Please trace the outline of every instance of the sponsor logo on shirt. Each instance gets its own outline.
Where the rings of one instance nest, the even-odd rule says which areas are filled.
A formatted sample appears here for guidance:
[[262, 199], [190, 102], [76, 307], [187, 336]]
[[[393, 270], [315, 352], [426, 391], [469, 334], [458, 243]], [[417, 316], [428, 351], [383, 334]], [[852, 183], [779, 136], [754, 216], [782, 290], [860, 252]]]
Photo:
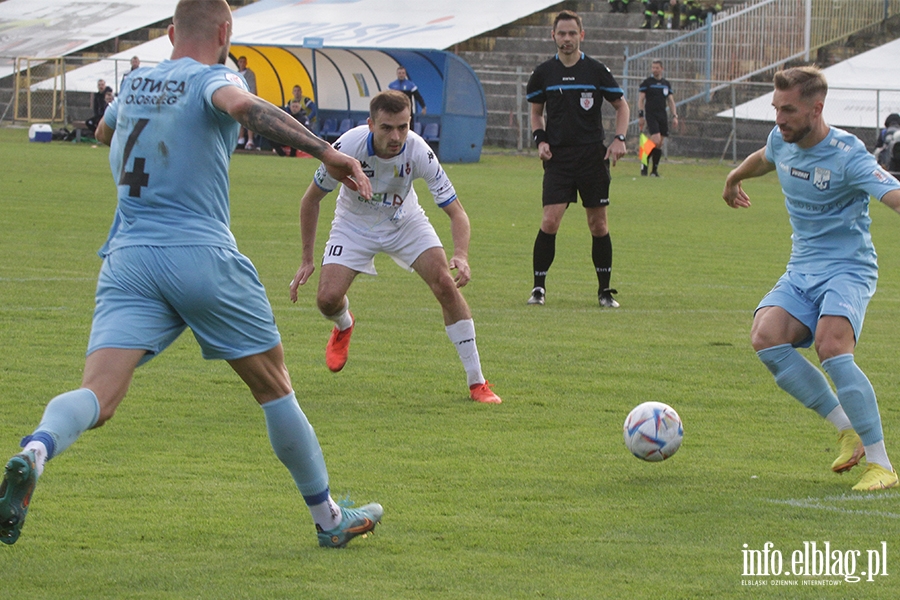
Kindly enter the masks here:
[[817, 167], [815, 168], [813, 184], [816, 188], [822, 191], [828, 190], [830, 188], [831, 174], [830, 170]]
[[802, 179], [807, 181], [810, 179], [811, 173], [792, 167], [790, 170], [790, 175], [793, 177]]
[[133, 76], [128, 78], [123, 92], [125, 105], [174, 105], [186, 91], [186, 82], [179, 80], [157, 80], [149, 78]]

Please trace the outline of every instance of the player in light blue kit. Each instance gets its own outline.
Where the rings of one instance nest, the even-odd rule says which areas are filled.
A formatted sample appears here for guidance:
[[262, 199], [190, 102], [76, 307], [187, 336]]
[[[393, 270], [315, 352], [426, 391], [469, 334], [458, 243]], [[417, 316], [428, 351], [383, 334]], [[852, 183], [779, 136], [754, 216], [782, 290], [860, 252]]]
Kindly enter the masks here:
[[251, 262], [239, 252], [230, 230], [228, 166], [240, 125], [320, 158], [333, 176], [369, 198], [372, 189], [358, 161], [331, 148], [282, 110], [249, 93], [242, 77], [225, 67], [232, 29], [231, 12], [226, 0], [180, 0], [167, 34], [175, 47], [169, 61], [133, 72], [98, 128], [97, 139], [110, 145], [110, 163], [118, 191], [118, 206], [109, 236], [100, 253], [103, 258], [96, 294], [97, 298], [81, 388], [59, 395], [48, 403], [39, 426], [21, 442], [24, 450], [9, 460], [0, 489], [0, 541], [11, 545], [18, 539], [35, 486], [46, 462], [64, 451], [85, 431], [108, 421], [126, 394], [135, 369], [164, 350], [189, 326], [207, 359], [225, 359], [249, 387], [264, 413], [272, 448], [293, 477], [313, 517], [321, 546], [338, 547], [374, 528], [384, 512], [377, 503], [355, 509], [338, 506], [331, 498], [326, 467], [316, 435], [298, 404], [285, 365], [280, 337], [263, 287]]
[[[900, 183], [878, 165], [857, 137], [826, 124], [822, 114], [828, 85], [816, 67], [800, 67], [778, 72], [774, 77], [776, 122], [765, 147], [752, 154], [727, 176], [722, 198], [733, 208], [750, 207], [749, 196], [742, 190], [741, 181], [777, 170], [793, 231], [791, 255], [786, 272], [760, 303], [755, 314], [750, 338], [754, 348], [780, 387], [833, 424], [839, 432], [840, 452], [831, 469], [839, 474], [856, 466], [865, 454], [868, 465], [854, 490], [872, 491], [898, 486], [898, 478], [886, 453], [880, 415], [873, 386], [855, 362], [853, 353], [862, 328], [866, 308], [876, 289], [877, 261], [869, 230], [870, 220], [868, 208], [870, 195], [900, 213]], [[836, 387], [836, 394], [822, 373], [795, 349], [814, 344], [820, 363]]]

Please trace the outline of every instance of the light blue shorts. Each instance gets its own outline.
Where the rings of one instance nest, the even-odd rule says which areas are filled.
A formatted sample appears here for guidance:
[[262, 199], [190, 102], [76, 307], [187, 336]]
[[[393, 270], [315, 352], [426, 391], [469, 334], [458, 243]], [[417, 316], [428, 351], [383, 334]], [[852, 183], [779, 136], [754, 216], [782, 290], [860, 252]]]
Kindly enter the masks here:
[[136, 246], [115, 250], [104, 258], [98, 280], [94, 316], [87, 354], [103, 348], [143, 349], [148, 352], [141, 364], [163, 351], [189, 326], [201, 347], [204, 358], [232, 360], [268, 351], [281, 341], [264, 288], [252, 263], [236, 250], [206, 246], [157, 247]]
[[806, 348], [811, 346], [814, 340], [818, 320], [823, 316], [842, 316], [847, 318], [851, 324], [857, 343], [859, 340], [867, 306], [876, 290], [877, 272], [863, 273], [840, 272], [828, 275], [808, 275], [787, 271], [778, 281], [775, 286], [760, 302], [756, 310], [771, 306], [780, 306], [810, 330], [810, 336], [795, 346]]

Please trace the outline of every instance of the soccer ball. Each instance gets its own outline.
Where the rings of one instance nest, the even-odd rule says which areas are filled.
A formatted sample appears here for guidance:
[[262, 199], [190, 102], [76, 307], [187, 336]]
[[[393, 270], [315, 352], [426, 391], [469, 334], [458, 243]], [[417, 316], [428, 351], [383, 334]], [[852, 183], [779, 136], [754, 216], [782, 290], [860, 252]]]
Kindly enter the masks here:
[[634, 456], [646, 461], [655, 462], [665, 460], [674, 454], [680, 447], [683, 437], [683, 428], [681, 419], [674, 409], [664, 403], [651, 401], [640, 404], [631, 411], [625, 420], [623, 430], [625, 444]]

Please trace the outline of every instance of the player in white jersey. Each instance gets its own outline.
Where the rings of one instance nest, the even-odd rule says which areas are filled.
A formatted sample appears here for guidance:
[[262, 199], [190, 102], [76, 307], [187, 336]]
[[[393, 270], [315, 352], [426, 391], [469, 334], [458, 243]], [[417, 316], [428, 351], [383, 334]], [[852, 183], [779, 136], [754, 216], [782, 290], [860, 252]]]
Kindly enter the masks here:
[[[872, 384], [855, 363], [854, 351], [860, 335], [867, 305], [875, 291], [877, 276], [876, 256], [869, 232], [869, 195], [900, 213], [900, 183], [880, 167], [855, 136], [827, 125], [822, 114], [828, 84], [816, 67], [798, 67], [775, 73], [773, 102], [777, 123], [765, 147], [752, 154], [727, 176], [722, 198], [733, 208], [750, 207], [749, 196], [742, 190], [741, 181], [777, 170], [793, 230], [791, 256], [786, 272], [756, 309], [751, 334], [752, 345], [780, 387], [833, 424], [838, 431], [840, 451], [831, 469], [839, 474], [855, 467], [865, 455], [868, 467], [853, 490], [872, 491], [898, 486], [898, 478], [886, 453], [879, 409]], [[814, 344], [820, 363], [836, 387], [833, 391], [822, 372], [795, 350]]]
[[[366, 199], [344, 184], [339, 192], [332, 228], [326, 245], [317, 295], [317, 307], [335, 326], [326, 348], [326, 365], [334, 372], [340, 371], [347, 361], [350, 338], [355, 321], [346, 294], [358, 273], [376, 275], [373, 256], [384, 251], [403, 267], [418, 272], [441, 304], [447, 334], [456, 347], [466, 372], [471, 398], [477, 402], [497, 404], [501, 402], [483, 375], [475, 341], [475, 330], [470, 309], [459, 289], [469, 282], [471, 275], [467, 257], [470, 234], [469, 221], [452, 185], [432, 150], [422, 138], [409, 130], [410, 106], [408, 98], [401, 92], [390, 90], [378, 93], [371, 101], [368, 125], [356, 127], [340, 137], [334, 147], [360, 160], [373, 188], [372, 199]], [[297, 302], [299, 286], [305, 284], [314, 271], [315, 238], [321, 200], [340, 184], [321, 166], [301, 200], [300, 217], [302, 244], [302, 262], [291, 284], [291, 300]], [[425, 179], [436, 204], [450, 217], [454, 251], [449, 263], [440, 240], [421, 207], [412, 184], [418, 178]]]
[[[373, 529], [382, 516], [382, 507], [375, 503], [357, 508], [338, 506], [330, 496], [327, 470], [316, 434], [298, 404], [284, 360], [282, 343], [266, 293], [251, 262], [239, 253], [229, 227], [229, 163], [240, 125], [323, 159], [332, 174], [357, 188], [361, 197], [371, 197], [371, 188], [359, 162], [334, 150], [282, 110], [249, 93], [243, 78], [223, 66], [230, 46], [232, 15], [226, 0], [180, 0], [167, 33], [174, 46], [171, 60], [133, 72], [97, 128], [97, 139], [111, 145], [110, 162], [118, 193], [117, 215], [101, 253], [103, 260], [96, 293], [96, 304], [81, 387], [51, 399], [37, 428], [22, 440], [23, 451], [9, 459], [0, 488], [0, 543], [13, 544], [18, 540], [36, 483], [47, 461], [62, 453], [86, 431], [108, 422], [127, 393], [136, 368], [160, 353], [189, 326], [206, 358], [224, 359], [243, 380], [262, 408], [272, 449], [291, 474], [312, 515], [320, 546], [341, 547], [355, 537]], [[166, 476], [183, 477], [176, 464]]]

